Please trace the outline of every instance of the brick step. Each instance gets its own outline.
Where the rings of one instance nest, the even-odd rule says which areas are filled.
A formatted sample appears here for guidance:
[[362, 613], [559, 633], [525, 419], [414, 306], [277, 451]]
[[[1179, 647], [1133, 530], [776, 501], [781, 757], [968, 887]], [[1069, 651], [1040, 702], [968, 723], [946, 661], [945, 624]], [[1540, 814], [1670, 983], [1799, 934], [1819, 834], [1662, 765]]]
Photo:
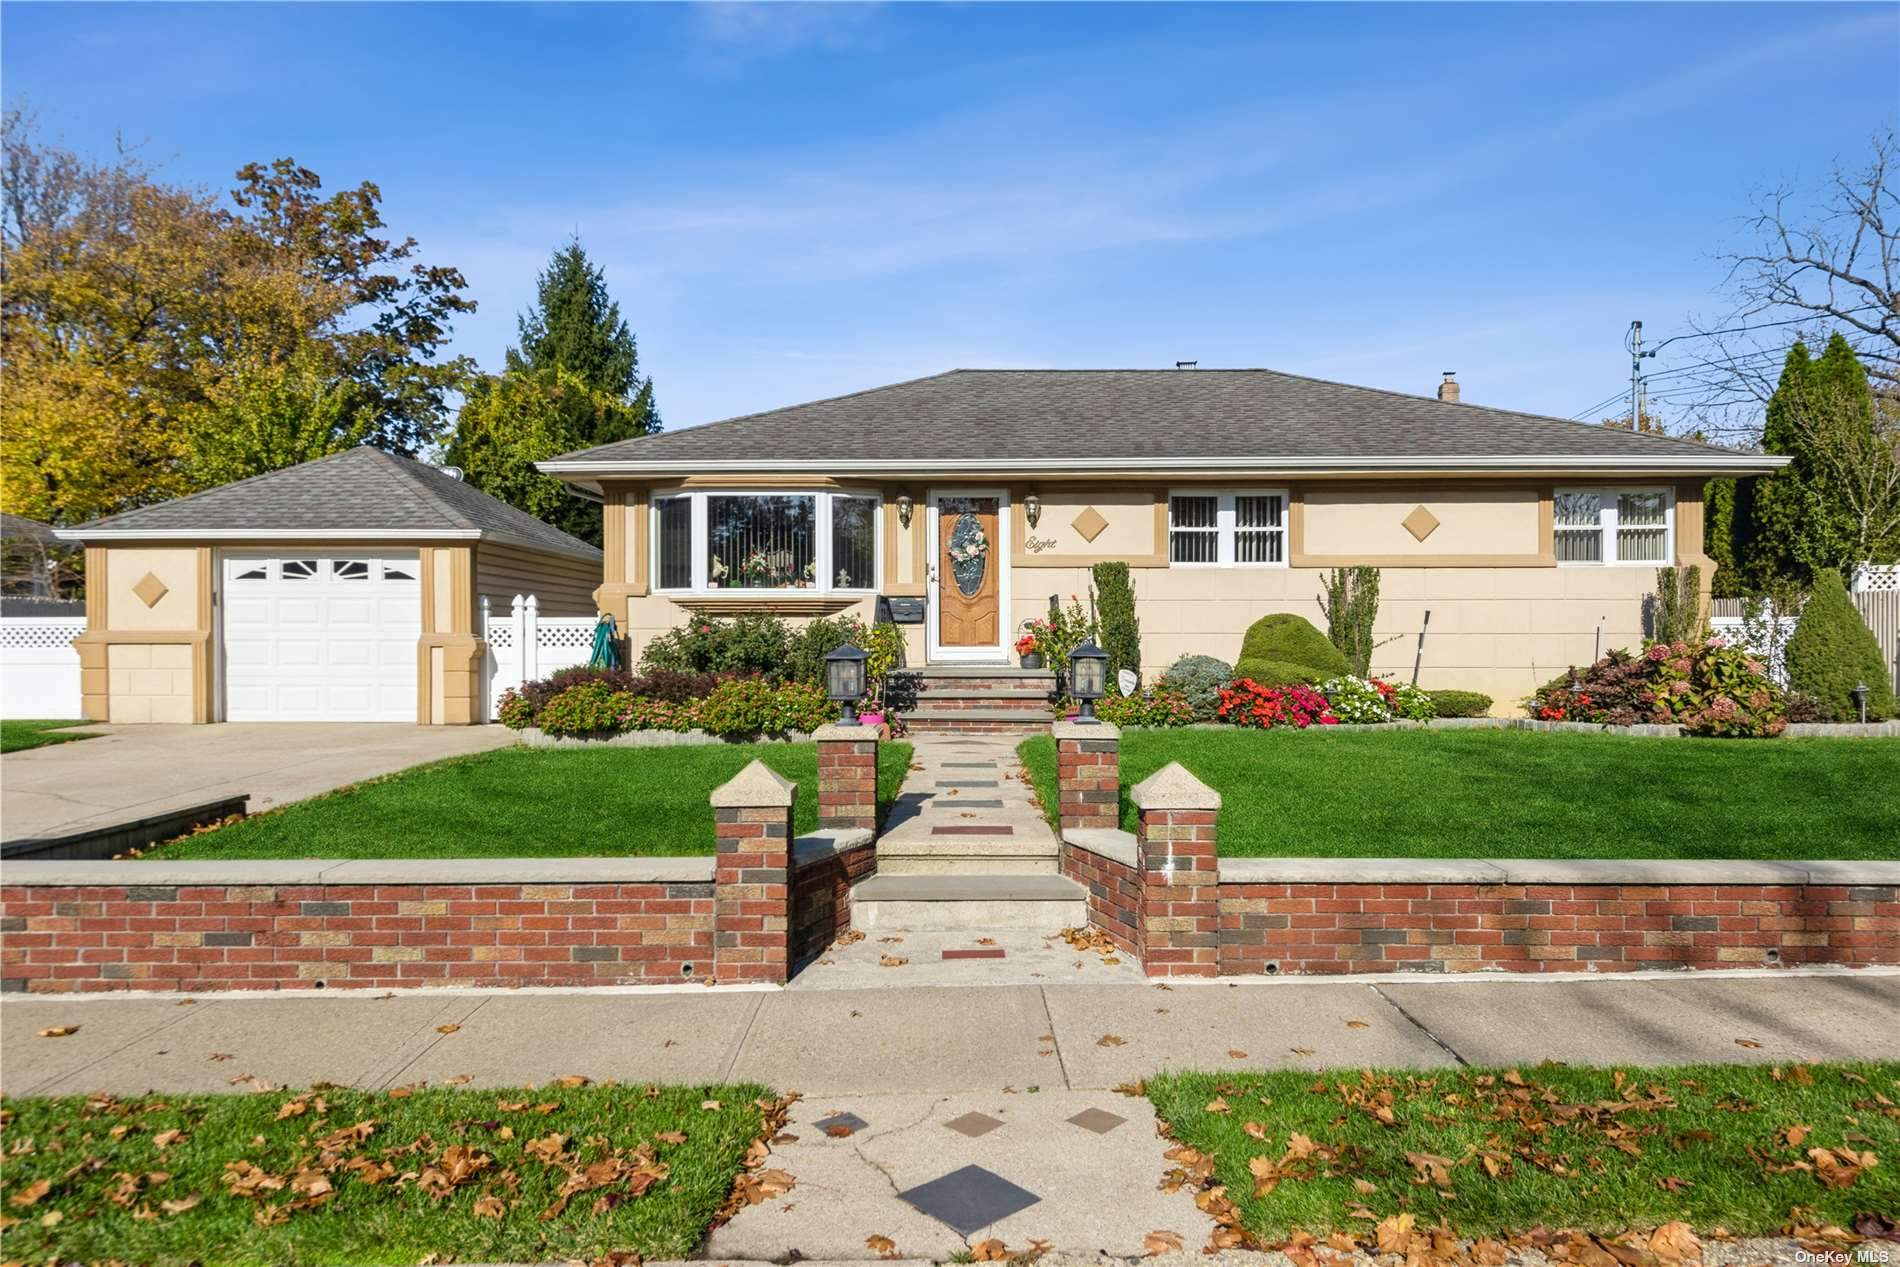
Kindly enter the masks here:
[[1049, 700], [1043, 696], [1002, 695], [1004, 694], [937, 694], [921, 696], [913, 707], [899, 710], [902, 715], [909, 716], [919, 712], [929, 713], [974, 711], [988, 713], [1012, 713], [1045, 717], [1054, 716]]
[[977, 734], [1025, 738], [1035, 734], [1048, 733], [1054, 715], [1037, 715], [1021, 710], [990, 710], [963, 709], [924, 711], [900, 714], [911, 734]]
[[1064, 928], [1087, 924], [1087, 894], [1081, 885], [1056, 874], [1012, 874], [996, 872], [942, 875], [891, 874], [880, 870], [880, 874], [855, 885], [851, 893], [852, 926], [865, 931], [929, 931], [1019, 929], [1049, 934]]

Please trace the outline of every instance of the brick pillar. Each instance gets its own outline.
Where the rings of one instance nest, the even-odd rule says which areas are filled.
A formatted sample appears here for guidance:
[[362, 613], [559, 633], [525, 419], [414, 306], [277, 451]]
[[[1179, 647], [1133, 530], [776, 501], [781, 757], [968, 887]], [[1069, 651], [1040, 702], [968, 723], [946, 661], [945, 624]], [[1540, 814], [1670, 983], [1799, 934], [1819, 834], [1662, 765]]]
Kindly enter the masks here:
[[1058, 755], [1059, 826], [1064, 830], [1084, 828], [1119, 828], [1119, 729], [1110, 723], [1084, 724], [1063, 720], [1052, 724]]
[[1148, 976], [1215, 976], [1218, 962], [1218, 884], [1215, 824], [1222, 798], [1177, 763], [1171, 763], [1130, 790], [1139, 818], [1135, 858], [1142, 888], [1136, 923], [1137, 953]]
[[789, 934], [790, 872], [796, 785], [756, 759], [730, 781], [714, 790], [709, 797], [715, 819], [714, 974], [717, 981], [786, 981], [789, 967]]
[[832, 723], [814, 731], [818, 754], [818, 829], [825, 830], [876, 829], [877, 814], [878, 731], [873, 727]]

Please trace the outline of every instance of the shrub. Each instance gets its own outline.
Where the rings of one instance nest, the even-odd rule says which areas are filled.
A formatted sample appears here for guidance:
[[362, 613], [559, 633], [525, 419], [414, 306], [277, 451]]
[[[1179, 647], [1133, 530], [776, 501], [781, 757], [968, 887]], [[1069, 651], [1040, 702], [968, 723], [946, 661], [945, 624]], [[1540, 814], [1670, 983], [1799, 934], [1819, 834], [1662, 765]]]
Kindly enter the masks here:
[[1693, 641], [1703, 637], [1705, 628], [1700, 605], [1700, 568], [1695, 564], [1681, 568], [1669, 567], [1657, 569], [1657, 591], [1645, 599], [1653, 639], [1658, 642]]
[[632, 700], [630, 695], [603, 681], [584, 681], [557, 693], [540, 711], [536, 723], [547, 733], [560, 736], [582, 736], [609, 733], [619, 730], [621, 718]]
[[1375, 646], [1373, 631], [1379, 605], [1379, 569], [1370, 565], [1335, 569], [1321, 577], [1325, 589], [1319, 601], [1328, 620], [1327, 637], [1344, 658], [1350, 673], [1362, 679], [1369, 677], [1371, 657]]
[[1144, 690], [1125, 697], [1117, 695], [1104, 698], [1097, 703], [1097, 714], [1105, 721], [1119, 726], [1168, 727], [1185, 726], [1195, 720], [1194, 711], [1185, 696], [1164, 686], [1151, 690]]
[[1344, 656], [1307, 619], [1291, 613], [1274, 613], [1254, 622], [1245, 633], [1239, 662], [1235, 666], [1237, 675], [1267, 685], [1311, 684], [1351, 672]]
[[1785, 647], [1789, 689], [1815, 697], [1833, 721], [1855, 721], [1859, 715], [1851, 690], [1860, 681], [1868, 685], [1867, 714], [1871, 721], [1893, 716], [1895, 704], [1887, 667], [1883, 662], [1879, 645], [1848, 595], [1838, 570], [1824, 569], [1816, 573], [1813, 587], [1796, 629]]
[[1212, 721], [1217, 714], [1220, 704], [1220, 691], [1235, 678], [1234, 668], [1225, 662], [1207, 655], [1190, 654], [1182, 656], [1167, 669], [1157, 685], [1162, 690], [1180, 694], [1186, 700], [1196, 721]]
[[1052, 605], [1048, 618], [1027, 622], [1026, 630], [1036, 635], [1039, 649], [1044, 653], [1046, 666], [1060, 674], [1066, 674], [1069, 656], [1074, 649], [1095, 636], [1095, 625], [1077, 597], [1073, 596], [1067, 608]]
[[825, 682], [825, 656], [847, 642], [866, 651], [867, 632], [863, 622], [854, 616], [815, 619], [789, 634], [786, 656], [776, 675], [787, 681], [804, 682], [822, 686]]
[[1439, 717], [1480, 717], [1488, 715], [1494, 701], [1492, 697], [1478, 692], [1452, 689], [1428, 690], [1435, 708], [1435, 715]]
[[822, 687], [807, 683], [774, 683], [760, 676], [726, 680], [696, 706], [698, 727], [715, 734], [731, 737], [809, 732], [833, 719], [835, 706], [828, 700]]
[[497, 709], [497, 718], [506, 728], [519, 730], [533, 725], [537, 711], [520, 691], [510, 687], [504, 692]]
[[699, 728], [699, 699], [671, 700], [654, 697], [633, 697], [627, 700], [619, 720], [619, 728], [628, 731], [667, 731], [682, 732]]
[[715, 673], [694, 673], [660, 669], [650, 671], [635, 679], [630, 692], [638, 697], [675, 704], [682, 704], [704, 698], [729, 676]]
[[729, 621], [695, 617], [685, 625], [651, 639], [643, 651], [640, 663], [642, 670], [666, 669], [679, 672], [783, 675], [791, 645], [791, 635], [783, 621], [768, 615], [745, 615]]
[[1575, 671], [1541, 689], [1533, 699], [1533, 715], [1541, 719], [1624, 725], [1643, 723], [1680, 725], [1690, 734], [1719, 737], [1773, 737], [1786, 727], [1784, 695], [1767, 674], [1767, 666], [1745, 650], [1729, 646], [1723, 638], [1712, 638], [1696, 642], [1649, 643], [1640, 657], [1618, 649], [1585, 671]]
[[1120, 670], [1127, 669], [1136, 674], [1138, 681], [1141, 668], [1140, 634], [1135, 604], [1135, 595], [1128, 564], [1124, 562], [1103, 562], [1093, 566], [1101, 647], [1108, 655], [1107, 682], [1116, 683]]
[[1313, 724], [1334, 725], [1339, 721], [1330, 711], [1325, 698], [1308, 686], [1270, 687], [1245, 678], [1222, 690], [1218, 714], [1221, 719], [1243, 727], [1269, 729], [1277, 725], [1291, 725], [1302, 730]]
[[1410, 683], [1393, 684], [1374, 679], [1374, 683], [1386, 697], [1387, 705], [1398, 719], [1414, 721], [1428, 721], [1437, 716], [1437, 709], [1431, 693]]
[[1317, 688], [1325, 697], [1333, 714], [1342, 725], [1367, 724], [1387, 722], [1394, 718], [1385, 695], [1374, 683], [1353, 674], [1326, 679]]

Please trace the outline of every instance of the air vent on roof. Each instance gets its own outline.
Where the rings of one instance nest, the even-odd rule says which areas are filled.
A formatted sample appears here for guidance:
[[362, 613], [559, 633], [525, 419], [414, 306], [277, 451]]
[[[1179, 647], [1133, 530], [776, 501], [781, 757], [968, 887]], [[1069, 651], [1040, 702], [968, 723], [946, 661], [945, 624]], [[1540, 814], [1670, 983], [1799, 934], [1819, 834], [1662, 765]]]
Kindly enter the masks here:
[[465, 475], [463, 468], [456, 466], [439, 466], [434, 468], [443, 475], [458, 482], [464, 481]]
[[1198, 367], [1198, 360], [1177, 360], [1175, 364], [1175, 369], [1193, 369]]

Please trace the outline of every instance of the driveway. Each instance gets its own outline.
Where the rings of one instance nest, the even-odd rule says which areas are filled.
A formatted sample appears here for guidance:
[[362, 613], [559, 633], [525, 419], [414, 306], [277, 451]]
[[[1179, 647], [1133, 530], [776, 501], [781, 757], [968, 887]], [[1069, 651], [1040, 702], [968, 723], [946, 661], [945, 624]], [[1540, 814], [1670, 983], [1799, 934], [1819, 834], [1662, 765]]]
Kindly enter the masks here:
[[0, 759], [0, 838], [10, 840], [59, 835], [130, 820], [223, 797], [246, 795], [253, 813], [425, 762], [503, 747], [514, 741], [513, 733], [500, 726], [438, 727], [380, 723], [227, 723], [208, 725], [103, 725], [89, 728], [103, 737], [10, 753]]

